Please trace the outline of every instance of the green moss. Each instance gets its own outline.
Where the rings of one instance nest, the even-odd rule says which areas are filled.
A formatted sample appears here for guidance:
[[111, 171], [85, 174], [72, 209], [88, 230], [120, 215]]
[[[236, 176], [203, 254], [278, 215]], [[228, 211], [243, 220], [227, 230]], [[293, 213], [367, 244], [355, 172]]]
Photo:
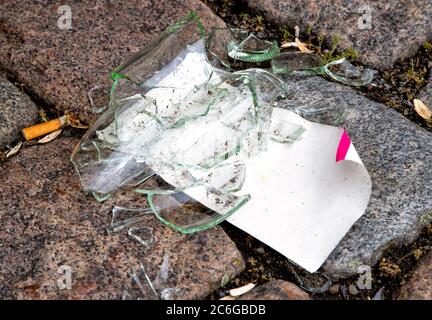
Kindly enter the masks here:
[[343, 52], [344, 57], [349, 60], [354, 60], [358, 59], [359, 55], [357, 51], [351, 46], [348, 49]]
[[230, 276], [228, 274], [224, 274], [224, 276], [222, 277], [220, 285], [222, 288], [225, 287], [230, 280]]
[[289, 31], [288, 27], [280, 27], [279, 29], [280, 33], [280, 37], [283, 43], [284, 42], [291, 42], [294, 38]]
[[263, 26], [264, 24], [265, 19], [261, 15], [257, 15], [254, 19], [254, 22], [257, 24], [255, 25]]
[[[348, 49], [344, 50], [339, 50], [339, 39], [335, 34], [332, 38], [331, 44], [331, 48], [328, 50], [324, 51], [321, 55], [326, 63], [330, 62], [331, 61], [343, 58], [345, 58], [350, 61], [354, 61], [358, 59], [359, 55], [357, 51], [351, 46]], [[321, 45], [323, 39], [321, 39]]]
[[308, 25], [307, 28], [306, 33], [308, 36], [310, 40], [312, 33], [313, 30], [311, 25]]
[[426, 42], [423, 44], [423, 48], [427, 51], [432, 51], [432, 42]]
[[[327, 63], [333, 60], [339, 59], [345, 56], [341, 53], [337, 54], [337, 50], [339, 41], [339, 37], [337, 35], [333, 35], [331, 42], [331, 46], [329, 50], [324, 51], [322, 54], [323, 60], [324, 58], [325, 63]], [[322, 44], [322, 39], [321, 42]]]
[[243, 12], [239, 14], [239, 18], [243, 20], [244, 21], [246, 21], [250, 19], [250, 17], [248, 13], [245, 13]]
[[419, 86], [423, 85], [426, 81], [427, 68], [420, 68], [418, 67], [416, 62], [412, 59], [411, 58], [410, 64], [411, 64], [409, 68], [407, 70], [405, 74], [406, 78], [406, 81], [415, 83]]
[[256, 16], [256, 17], [252, 19], [253, 25], [254, 23], [254, 28], [255, 32], [260, 32], [264, 31], [265, 27], [265, 20], [263, 16], [259, 15]]

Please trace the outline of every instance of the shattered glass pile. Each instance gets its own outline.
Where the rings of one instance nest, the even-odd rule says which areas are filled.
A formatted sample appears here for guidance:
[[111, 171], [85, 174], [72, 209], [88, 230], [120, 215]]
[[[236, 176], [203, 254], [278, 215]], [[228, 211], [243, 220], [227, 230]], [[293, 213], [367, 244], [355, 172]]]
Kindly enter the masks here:
[[[111, 90], [109, 107], [90, 128], [74, 151], [71, 159], [79, 174], [84, 190], [94, 195], [97, 200], [104, 201], [120, 188], [127, 186], [146, 197], [149, 207], [135, 210], [129, 218], [121, 220], [113, 220], [108, 232], [115, 232], [130, 226], [151, 214], [170, 227], [183, 233], [189, 233], [210, 228], [226, 219], [248, 201], [250, 196], [241, 192], [245, 174], [245, 160], [265, 151], [270, 140], [279, 143], [295, 143], [305, 130], [299, 125], [272, 118], [273, 108], [277, 107], [277, 101], [287, 94], [286, 85], [277, 75], [295, 74], [300, 75], [326, 75], [337, 81], [354, 86], [367, 84], [373, 77], [373, 70], [360, 70], [343, 59], [324, 64], [317, 55], [295, 52], [281, 53], [277, 42], [266, 41], [244, 31], [228, 29], [218, 29], [206, 32], [196, 14], [192, 12], [112, 72], [113, 85]], [[337, 110], [328, 110], [326, 105], [293, 106], [292, 111], [308, 119], [330, 124], [338, 123], [344, 118], [344, 105]], [[230, 71], [229, 58], [253, 63], [271, 60], [271, 69], [252, 68], [234, 72]], [[198, 187], [204, 188], [207, 198], [212, 200], [218, 213], [207, 208], [185, 194], [186, 190]], [[149, 230], [129, 228], [128, 235], [146, 247], [152, 242]], [[117, 213], [129, 210], [115, 207]], [[162, 177], [170, 177], [168, 182]]]

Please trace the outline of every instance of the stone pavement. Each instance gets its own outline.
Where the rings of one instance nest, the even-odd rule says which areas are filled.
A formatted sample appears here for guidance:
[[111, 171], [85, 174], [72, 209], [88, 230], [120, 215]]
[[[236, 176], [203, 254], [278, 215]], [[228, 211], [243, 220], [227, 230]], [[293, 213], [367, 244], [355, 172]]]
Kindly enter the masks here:
[[293, 30], [295, 25], [299, 26], [302, 32], [306, 34], [307, 26], [311, 27], [313, 32], [325, 36], [330, 43], [333, 36], [337, 36], [340, 49], [354, 48], [359, 54], [360, 61], [377, 69], [383, 69], [392, 66], [397, 60], [413, 56], [424, 42], [432, 39], [432, 2], [428, 0], [420, 0], [416, 1], [410, 0], [391, 1], [355, 0], [351, 1], [307, 0], [246, 0], [250, 8], [262, 12], [267, 20], [281, 27], [287, 27]]
[[21, 129], [34, 124], [38, 121], [39, 115], [37, 106], [33, 102], [27, 95], [22, 92], [9, 81], [4, 76], [0, 74], [0, 149], [20, 139], [21, 137]]

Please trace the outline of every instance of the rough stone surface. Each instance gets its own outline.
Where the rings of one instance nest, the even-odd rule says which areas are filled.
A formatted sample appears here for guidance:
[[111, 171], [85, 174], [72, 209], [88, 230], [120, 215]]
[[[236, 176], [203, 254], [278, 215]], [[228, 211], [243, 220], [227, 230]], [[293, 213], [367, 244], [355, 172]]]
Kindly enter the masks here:
[[38, 108], [28, 96], [22, 92], [3, 76], [0, 73], [0, 147], [10, 144], [22, 137], [20, 130], [35, 123], [38, 118]]
[[[244, 269], [244, 260], [235, 245], [220, 227], [190, 235], [182, 235], [167, 228], [152, 215], [138, 226], [148, 226], [154, 229], [155, 243], [147, 252], [140, 243], [128, 237], [126, 231], [109, 236], [104, 232], [111, 219], [111, 210], [114, 204], [130, 208], [147, 207], [144, 197], [124, 191], [116, 194], [114, 198], [100, 204], [80, 190], [80, 182], [68, 158], [77, 139], [65, 137], [47, 144], [23, 149], [20, 154], [0, 166], [0, 184], [3, 188], [0, 197], [0, 298], [41, 299], [119, 299], [128, 287], [130, 273], [139, 269], [141, 262], [152, 280], [156, 279], [165, 254], [171, 255], [167, 282], [163, 286], [182, 289], [176, 297], [184, 299], [204, 298], [213, 290], [219, 287], [221, 279], [226, 275], [232, 277]], [[70, 266], [72, 270], [72, 290], [60, 290], [57, 286], [57, 281], [63, 274], [58, 274], [58, 268], [63, 265]]]
[[129, 56], [140, 49], [168, 26], [172, 25], [191, 10], [198, 12], [205, 26], [224, 26], [222, 20], [214, 15], [205, 5], [197, 0], [153, 1], [148, 0], [142, 1], [129, 0], [117, 1], [97, 0], [99, 1], [68, 1], [72, 15], [72, 30], [60, 30], [57, 24], [60, 15], [57, 10], [60, 4], [47, 1], [1, 1], [0, 6], [0, 64], [15, 76], [29, 90], [48, 104], [58, 109], [61, 114], [65, 111], [76, 113], [81, 119], [87, 121], [95, 119], [88, 97], [88, 92], [96, 86], [101, 88], [92, 92], [93, 101], [97, 107], [107, 105], [109, 89], [112, 83], [109, 77], [109, 72]]
[[[396, 60], [412, 56], [426, 40], [432, 40], [432, 2], [428, 0], [415, 1], [411, 0], [391, 1], [356, 0], [352, 1], [338, 0], [334, 1], [320, 0], [246, 0], [250, 8], [258, 10], [264, 14], [266, 19], [282, 27], [288, 27], [293, 29], [296, 24], [305, 32], [309, 24], [312, 28], [313, 32], [330, 38], [334, 35], [338, 37], [340, 47], [345, 50], [351, 46], [360, 54], [360, 61], [375, 68], [380, 69], [391, 66]], [[371, 10], [371, 29], [360, 29], [357, 24], [362, 15], [361, 7], [367, 5]]]
[[240, 297], [239, 300], [310, 300], [309, 294], [294, 284], [290, 282], [282, 280], [273, 280], [275, 281], [268, 282], [253, 289]]
[[328, 102], [329, 106], [343, 104], [347, 106], [346, 119], [342, 125], [346, 128], [352, 141], [372, 179], [372, 193], [368, 207], [365, 213], [354, 225], [332, 253], [324, 265], [324, 270], [333, 277], [354, 275], [361, 265], [374, 265], [384, 249], [393, 243], [399, 244], [413, 241], [422, 227], [431, 222], [432, 214], [432, 135], [385, 105], [374, 102], [359, 94], [350, 88], [331, 82], [319, 77], [286, 79], [289, 89], [289, 96], [284, 106], [297, 105], [306, 105], [317, 101]]
[[432, 111], [432, 71], [427, 84], [423, 89], [422, 89], [418, 97], [422, 102], [424, 102]]
[[415, 269], [410, 275], [407, 281], [403, 284], [397, 297], [397, 299], [402, 300], [432, 300], [432, 251], [427, 256], [423, 257]]

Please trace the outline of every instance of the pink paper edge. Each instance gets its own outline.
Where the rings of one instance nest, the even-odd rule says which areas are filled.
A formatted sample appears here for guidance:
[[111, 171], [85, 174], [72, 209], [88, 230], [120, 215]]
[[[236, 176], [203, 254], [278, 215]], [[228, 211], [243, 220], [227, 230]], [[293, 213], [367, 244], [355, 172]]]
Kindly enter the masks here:
[[344, 130], [339, 143], [336, 155], [336, 162], [338, 162], [344, 160], [345, 160], [345, 158], [351, 143], [350, 139], [346, 130]]

